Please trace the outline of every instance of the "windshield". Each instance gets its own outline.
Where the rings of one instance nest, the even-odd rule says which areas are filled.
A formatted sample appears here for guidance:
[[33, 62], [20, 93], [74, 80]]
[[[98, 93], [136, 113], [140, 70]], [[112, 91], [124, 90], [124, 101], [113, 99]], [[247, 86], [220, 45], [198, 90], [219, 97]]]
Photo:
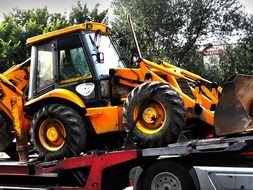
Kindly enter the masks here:
[[[109, 75], [109, 69], [112, 68], [120, 68], [124, 67], [124, 65], [122, 61], [119, 56], [119, 55], [111, 41], [111, 39], [107, 36], [102, 35], [98, 33], [89, 33], [84, 35], [88, 44], [89, 50], [92, 56], [93, 62], [94, 60], [95, 66], [99, 77], [100, 76]], [[104, 61], [103, 63], [99, 63], [97, 59], [97, 53], [100, 52], [104, 54]]]

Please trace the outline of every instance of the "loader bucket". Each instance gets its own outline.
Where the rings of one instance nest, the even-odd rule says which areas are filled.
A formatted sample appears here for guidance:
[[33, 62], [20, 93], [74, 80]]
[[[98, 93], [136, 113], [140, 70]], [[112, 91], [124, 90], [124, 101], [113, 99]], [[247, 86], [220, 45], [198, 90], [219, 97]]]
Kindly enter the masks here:
[[233, 134], [238, 133], [245, 133], [253, 130], [253, 120], [252, 122], [253, 116], [253, 76], [247, 75], [237, 75], [232, 78], [228, 82], [224, 84], [223, 90], [221, 95], [219, 98], [219, 102], [216, 108], [214, 118], [215, 127], [215, 131], [218, 136]]

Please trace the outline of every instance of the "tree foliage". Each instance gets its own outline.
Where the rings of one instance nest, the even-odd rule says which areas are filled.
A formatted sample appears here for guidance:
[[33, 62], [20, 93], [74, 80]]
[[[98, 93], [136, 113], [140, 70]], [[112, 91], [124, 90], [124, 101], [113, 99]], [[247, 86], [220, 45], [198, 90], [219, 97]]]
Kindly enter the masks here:
[[215, 72], [211, 70], [210, 74], [212, 74], [216, 73], [215, 77], [216, 81], [224, 81], [231, 77], [232, 76], [239, 73], [244, 74], [253, 74], [253, 18], [252, 16], [249, 16], [245, 17], [246, 21], [244, 33], [244, 37], [243, 37], [235, 44], [225, 44], [224, 47], [224, 53], [220, 55], [220, 59], [218, 64], [214, 65], [220, 69]]
[[[199, 45], [210, 42], [215, 43], [221, 43], [235, 37], [242, 38], [245, 34], [248, 28], [248, 23], [247, 16], [242, 10], [239, 0], [226, 0], [222, 1], [218, 0], [170, 0], [172, 1], [162, 0], [151, 1], [147, 0], [113, 0], [115, 18], [112, 23], [114, 32], [114, 38], [118, 43], [124, 53], [129, 55], [134, 47], [132, 39], [127, 25], [126, 14], [130, 12], [135, 22], [135, 26], [142, 51], [145, 57], [155, 61], [160, 59], [165, 60], [169, 60], [174, 63], [197, 73], [207, 75], [208, 72], [213, 69], [215, 73], [221, 66], [209, 67], [203, 65], [202, 58]], [[222, 77], [216, 77], [218, 81]]]
[[95, 22], [107, 22], [107, 14], [108, 10], [104, 10], [100, 12], [99, 11], [99, 4], [96, 4], [94, 8], [90, 11], [87, 6], [87, 4], [82, 5], [80, 1], [78, 1], [77, 6], [72, 7], [72, 9], [69, 16], [69, 22], [72, 24], [77, 24], [82, 23], [85, 21], [89, 21], [91, 20]]
[[[158, 0], [154, 1], [144, 0], [113, 0], [114, 18], [112, 22], [113, 34], [113, 38], [118, 44], [123, 55], [130, 56], [135, 47], [128, 26], [126, 17], [127, 13], [131, 13], [136, 29], [142, 52], [145, 58], [155, 61], [162, 60], [169, 61], [173, 63], [205, 77], [219, 82], [224, 80], [236, 73], [246, 73], [248, 74], [253, 72], [253, 17], [245, 14], [242, 10], [239, 0], [170, 0]], [[26, 39], [30, 37], [72, 25], [82, 23], [86, 21], [107, 22], [108, 20], [107, 16], [108, 10], [99, 11], [99, 3], [93, 9], [89, 10], [86, 4], [82, 4], [79, 0], [76, 5], [72, 7], [70, 13], [49, 13], [46, 7], [45, 8], [25, 10], [21, 9], [13, 9], [10, 13], [5, 15], [4, 19], [0, 24], [0, 70], [4, 70], [13, 64], [19, 63], [25, 60], [30, 54], [30, 49], [26, 45]], [[204, 64], [200, 45], [211, 43], [226, 44], [223, 51], [218, 60], [211, 60], [212, 64]], [[238, 38], [238, 45], [232, 45], [228, 43], [231, 38]]]
[[26, 42], [27, 38], [51, 31], [63, 28], [74, 24], [78, 24], [83, 23], [90, 20], [99, 22], [103, 21], [106, 22], [107, 10], [99, 12], [99, 3], [91, 10], [88, 9], [86, 4], [82, 5], [78, 0], [77, 5], [73, 6], [69, 14], [65, 13], [50, 13], [46, 7], [42, 8], [25, 10], [23, 9], [14, 9], [8, 14], [4, 15], [4, 20], [0, 24], [0, 70], [2, 71], [14, 64], [19, 63], [23, 61], [30, 56], [30, 47], [26, 47]]

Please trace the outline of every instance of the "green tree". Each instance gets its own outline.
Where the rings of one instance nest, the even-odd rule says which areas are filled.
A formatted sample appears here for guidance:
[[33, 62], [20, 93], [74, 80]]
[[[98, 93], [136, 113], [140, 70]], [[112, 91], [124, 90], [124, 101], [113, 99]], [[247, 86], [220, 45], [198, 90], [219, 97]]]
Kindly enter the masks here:
[[[133, 1], [123, 0], [113, 0], [115, 18], [112, 24], [114, 32], [114, 38], [120, 46], [123, 53], [127, 55], [131, 54], [132, 47], [134, 47], [126, 21], [126, 14], [131, 13], [135, 23], [137, 34], [143, 54], [147, 58], [155, 61], [160, 59], [165, 60], [169, 60], [173, 63], [190, 70], [199, 74], [206, 74], [208, 67], [203, 66], [201, 55], [198, 53], [199, 49], [198, 45], [210, 41], [219, 42], [230, 38], [234, 35], [239, 35], [245, 28], [246, 23], [245, 16], [247, 16], [243, 13], [239, 0], [228, 0], [224, 1], [214, 0], [171, 0], [173, 1], [161, 0], [152, 1], [146, 0], [137, 0]], [[195, 68], [196, 62], [200, 64]]]
[[244, 32], [244, 37], [239, 40], [237, 44], [226, 44], [224, 47], [224, 52], [220, 57], [219, 65], [220, 69], [219, 75], [219, 81], [224, 81], [231, 77], [232, 76], [238, 73], [245, 74], [253, 74], [253, 16], [249, 16], [245, 17], [246, 22]]
[[30, 47], [27, 46], [26, 43], [27, 38], [51, 31], [63, 28], [69, 26], [73, 24], [77, 24], [85, 22], [91, 20], [99, 22], [103, 20], [106, 21], [107, 10], [99, 12], [99, 3], [90, 11], [85, 4], [82, 6], [79, 0], [77, 5], [73, 6], [71, 11], [69, 15], [66, 13], [49, 13], [47, 8], [29, 9], [28, 10], [22, 9], [14, 9], [8, 14], [4, 15], [4, 20], [0, 24], [0, 71], [6, 70], [9, 67], [14, 64], [22, 62], [30, 56]]
[[223, 76], [222, 76], [221, 80], [225, 80], [231, 76], [237, 74], [237, 73], [246, 74], [253, 74], [253, 47], [248, 48], [244, 46], [246, 45], [244, 44], [240, 45], [238, 45], [234, 47], [230, 46], [226, 46], [224, 54], [221, 57], [220, 65], [223, 72]]
[[22, 48], [21, 50], [20, 48], [21, 44], [22, 43], [20, 39], [22, 39], [24, 33], [23, 32], [22, 27], [16, 24], [12, 16], [5, 16], [5, 19], [0, 25], [0, 68], [3, 69], [12, 65], [16, 60], [20, 58], [20, 57], [19, 53], [23, 52]]
[[9, 14], [5, 15], [4, 20], [0, 25], [0, 32], [1, 30], [0, 39], [0, 53], [1, 51], [0, 57], [1, 67], [5, 68], [17, 63], [24, 61], [29, 56], [30, 52], [30, 48], [26, 44], [26, 39], [33, 36], [37, 35], [56, 29], [66, 26], [66, 21], [65, 24], [62, 15], [60, 22], [61, 26], [59, 26], [59, 15], [53, 14], [49, 14], [47, 8], [40, 8], [38, 9], [33, 9], [27, 10], [19, 9], [15, 9]]
[[73, 6], [69, 16], [69, 22], [72, 24], [78, 24], [82, 23], [86, 21], [102, 22], [106, 23], [108, 19], [107, 18], [107, 14], [108, 10], [104, 10], [100, 12], [99, 11], [99, 4], [96, 4], [94, 8], [90, 11], [87, 6], [87, 4], [82, 5], [80, 1], [78, 1], [76, 6]]

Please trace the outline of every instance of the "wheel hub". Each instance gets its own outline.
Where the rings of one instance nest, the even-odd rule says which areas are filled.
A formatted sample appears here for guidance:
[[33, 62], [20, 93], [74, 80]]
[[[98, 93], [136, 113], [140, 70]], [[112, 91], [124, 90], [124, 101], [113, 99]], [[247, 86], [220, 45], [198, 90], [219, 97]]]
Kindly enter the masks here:
[[151, 185], [151, 189], [156, 190], [182, 190], [182, 186], [180, 181], [174, 174], [167, 172], [163, 172], [161, 173], [160, 173], [153, 178]]
[[[166, 113], [164, 108], [160, 102], [159, 101], [151, 100], [149, 104], [144, 107], [143, 112], [142, 110], [142, 106], [136, 106], [133, 117], [134, 117], [134, 122], [137, 118], [137, 122], [136, 125], [138, 129], [142, 132], [146, 134], [153, 134], [161, 130], [163, 127], [166, 120]], [[139, 115], [141, 111], [141, 116], [139, 119]]]
[[56, 128], [52, 126], [53, 127], [49, 127], [47, 130], [46, 134], [49, 141], [54, 142], [58, 140], [59, 139], [59, 135]]
[[66, 133], [65, 129], [63, 125], [59, 120], [55, 119], [47, 119], [41, 123], [39, 130], [39, 139], [41, 143], [44, 148], [50, 151], [56, 151], [60, 149], [65, 143]]
[[155, 108], [151, 107], [146, 108], [143, 112], [143, 119], [146, 123], [151, 124], [155, 123], [156, 120], [158, 116], [158, 114]]

